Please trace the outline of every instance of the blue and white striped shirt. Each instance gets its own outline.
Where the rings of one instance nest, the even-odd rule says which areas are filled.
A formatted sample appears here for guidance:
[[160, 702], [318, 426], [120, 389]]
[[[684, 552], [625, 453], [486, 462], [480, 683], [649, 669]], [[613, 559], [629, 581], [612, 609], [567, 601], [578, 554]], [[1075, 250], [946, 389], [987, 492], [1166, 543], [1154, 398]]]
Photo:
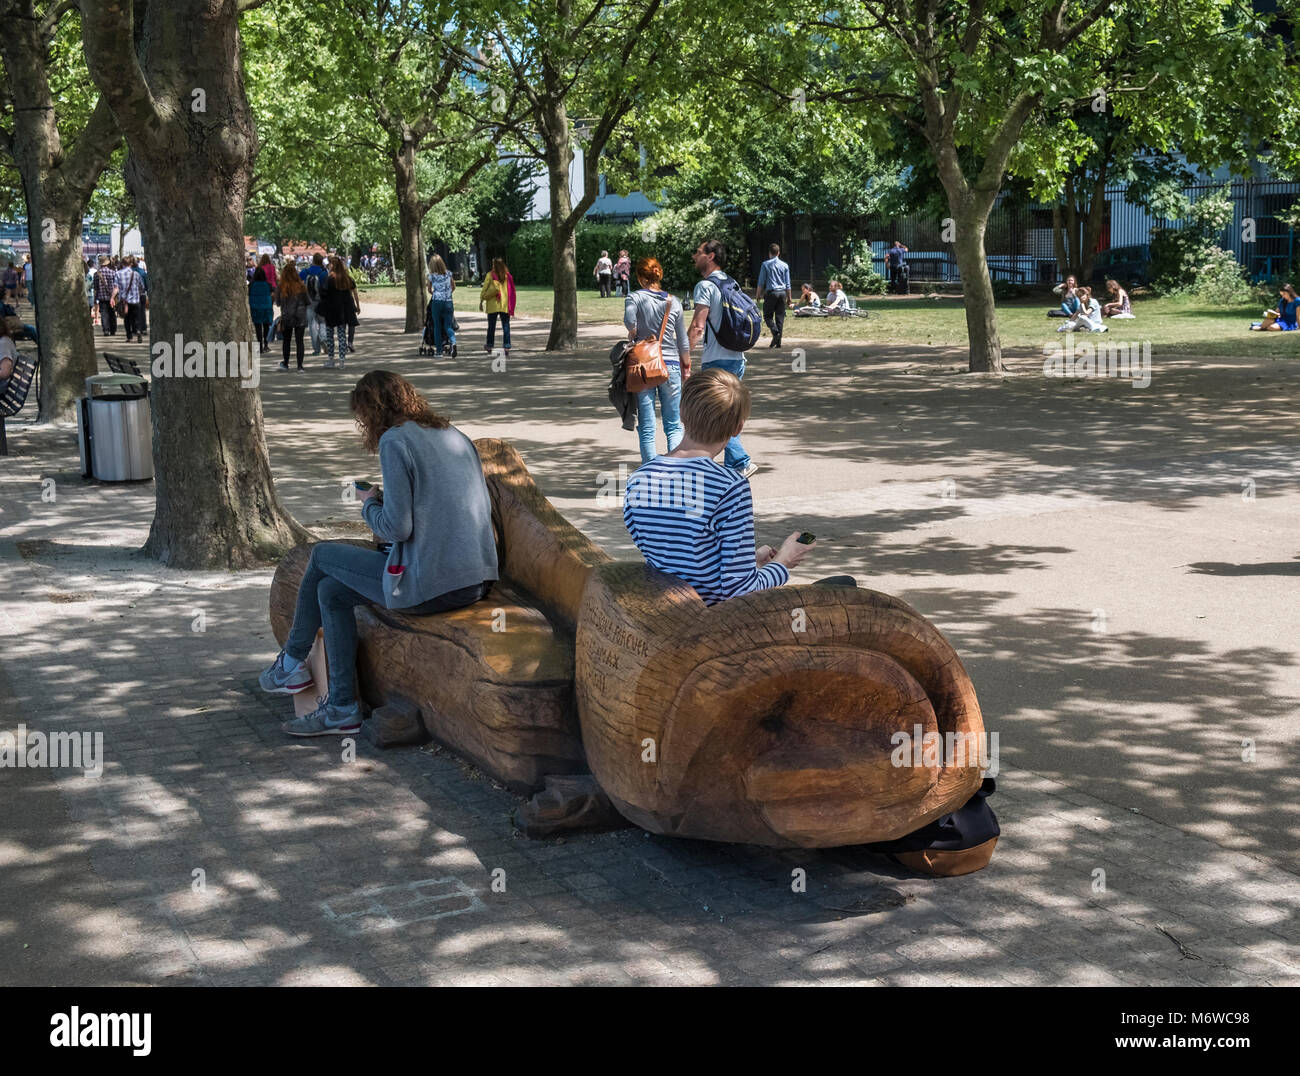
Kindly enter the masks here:
[[752, 496], [748, 480], [705, 457], [678, 458], [658, 456], [630, 475], [625, 494], [624, 519], [627, 530], [648, 564], [691, 585], [708, 606], [730, 598], [787, 583], [790, 574], [784, 565], [772, 561], [760, 568], [756, 564]]

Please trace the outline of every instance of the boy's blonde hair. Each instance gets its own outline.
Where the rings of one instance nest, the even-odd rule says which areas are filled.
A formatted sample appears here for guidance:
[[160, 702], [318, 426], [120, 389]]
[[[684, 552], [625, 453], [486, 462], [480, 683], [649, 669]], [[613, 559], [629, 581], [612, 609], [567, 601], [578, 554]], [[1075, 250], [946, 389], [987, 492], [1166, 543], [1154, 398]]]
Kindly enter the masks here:
[[706, 444], [721, 442], [739, 434], [750, 413], [751, 401], [750, 392], [736, 376], [724, 370], [714, 368], [700, 371], [685, 381], [681, 397], [680, 412], [685, 431], [693, 440]]

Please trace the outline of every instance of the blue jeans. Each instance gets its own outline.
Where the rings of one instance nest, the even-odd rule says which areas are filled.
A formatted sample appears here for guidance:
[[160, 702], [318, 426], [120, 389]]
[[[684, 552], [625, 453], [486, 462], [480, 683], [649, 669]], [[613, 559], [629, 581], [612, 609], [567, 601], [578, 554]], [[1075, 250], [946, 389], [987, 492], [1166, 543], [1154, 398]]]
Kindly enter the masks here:
[[[336, 707], [350, 707], [356, 700], [356, 666], [357, 634], [354, 608], [360, 605], [385, 606], [383, 579], [388, 556], [375, 550], [339, 542], [323, 542], [314, 546], [298, 590], [294, 619], [283, 649], [291, 662], [305, 660], [322, 626], [330, 679], [329, 702]], [[485, 596], [484, 584], [477, 584], [430, 599], [400, 612], [420, 615], [441, 612], [469, 605]]]
[[1062, 302], [1060, 308], [1065, 316], [1072, 318], [1076, 316], [1081, 308], [1081, 302], [1076, 298], [1071, 298]]
[[[745, 451], [739, 437], [732, 437], [726, 444], [724, 455], [724, 463], [726, 467], [742, 472], [751, 462], [750, 457]], [[702, 366], [702, 369], [717, 368], [725, 370], [733, 374], [739, 379], [743, 379], [746, 363], [744, 359], [735, 360], [731, 359], [725, 359], [714, 361]]]
[[680, 444], [684, 432], [680, 417], [680, 405], [682, 382], [680, 366], [675, 363], [665, 362], [669, 375], [669, 381], [655, 388], [646, 390], [638, 394], [638, 429], [642, 463], [648, 462], [656, 457], [655, 444], [656, 427], [655, 414], [655, 399], [659, 401], [667, 443], [667, 451], [671, 452]]
[[506, 350], [511, 349], [510, 322], [510, 315], [503, 312], [488, 312], [488, 326], [486, 346], [489, 351], [494, 349], [496, 325], [497, 319], [500, 318], [502, 324], [503, 340], [503, 345]]
[[433, 300], [431, 304], [432, 321], [435, 351], [441, 353], [444, 346], [451, 346], [456, 344], [454, 328], [454, 303], [450, 300]]

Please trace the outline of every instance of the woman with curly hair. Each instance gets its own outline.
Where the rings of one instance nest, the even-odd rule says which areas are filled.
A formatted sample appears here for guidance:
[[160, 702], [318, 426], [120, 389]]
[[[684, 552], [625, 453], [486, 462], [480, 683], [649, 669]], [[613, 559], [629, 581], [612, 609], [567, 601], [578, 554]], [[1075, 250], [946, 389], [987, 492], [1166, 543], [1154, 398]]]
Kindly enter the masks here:
[[330, 673], [329, 696], [311, 713], [284, 723], [282, 731], [295, 736], [348, 735], [360, 729], [361, 713], [356, 694], [356, 606], [369, 604], [420, 616], [457, 609], [483, 599], [498, 576], [489, 497], [477, 451], [468, 437], [435, 412], [410, 382], [393, 372], [378, 370], [362, 376], [351, 394], [350, 405], [368, 452], [378, 452], [384, 488], [358, 486], [362, 517], [381, 541], [392, 544], [387, 554], [341, 541], [316, 544], [299, 587], [293, 623], [280, 655], [260, 677], [261, 688], [274, 694], [295, 694], [313, 687], [306, 662], [318, 630], [322, 627]]

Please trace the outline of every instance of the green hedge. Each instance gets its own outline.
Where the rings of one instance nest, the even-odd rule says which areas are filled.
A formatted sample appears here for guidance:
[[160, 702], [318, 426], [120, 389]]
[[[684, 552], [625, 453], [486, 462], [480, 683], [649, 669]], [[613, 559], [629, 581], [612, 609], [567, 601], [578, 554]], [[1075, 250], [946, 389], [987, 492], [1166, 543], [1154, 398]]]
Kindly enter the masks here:
[[[627, 249], [634, 265], [641, 257], [654, 256], [664, 265], [666, 286], [679, 291], [691, 287], [698, 278], [691, 256], [698, 243], [707, 238], [721, 238], [735, 259], [743, 262], [746, 256], [742, 235], [720, 211], [706, 206], [693, 206], [680, 209], [664, 210], [629, 225], [619, 225], [588, 221], [579, 223], [576, 235], [577, 281], [580, 289], [595, 286], [594, 268], [602, 250], [607, 250], [612, 260], [616, 260], [619, 249]], [[517, 284], [552, 285], [550, 221], [537, 221], [524, 224], [511, 240], [507, 253], [507, 261]]]

